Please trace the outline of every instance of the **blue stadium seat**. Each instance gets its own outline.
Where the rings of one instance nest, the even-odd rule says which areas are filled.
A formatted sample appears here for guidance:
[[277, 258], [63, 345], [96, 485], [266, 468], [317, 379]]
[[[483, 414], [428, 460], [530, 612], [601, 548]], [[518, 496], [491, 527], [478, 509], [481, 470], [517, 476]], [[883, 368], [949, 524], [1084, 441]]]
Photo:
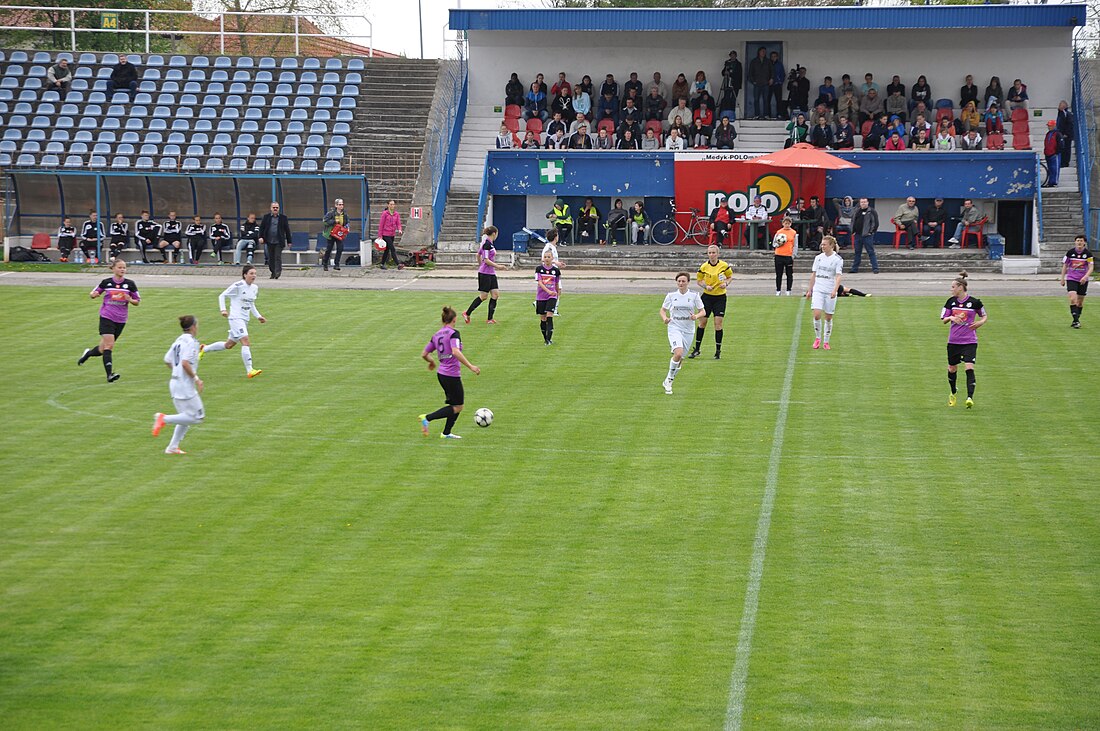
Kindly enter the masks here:
[[233, 149], [232, 153], [234, 157], [251, 157], [252, 155], [251, 148], [246, 145], [236, 145]]
[[[232, 82], [243, 84], [251, 82], [251, 73], [243, 70], [239, 70], [234, 72], [232, 79]], [[244, 93], [242, 92], [232, 92], [235, 93]]]
[[274, 157], [274, 151], [273, 147], [269, 146], [261, 146], [257, 148], [256, 157], [261, 158], [269, 158]]
[[181, 168], [184, 171], [197, 171], [201, 169], [201, 162], [196, 158], [192, 157], [184, 158]]
[[323, 135], [328, 133], [328, 125], [323, 122], [313, 122], [311, 125], [309, 130], [310, 134]]
[[12, 89], [0, 88], [0, 101], [8, 102], [14, 100], [14, 95]]
[[333, 160], [339, 160], [344, 158], [344, 151], [339, 148], [330, 148], [326, 155], [326, 159]]
[[105, 94], [101, 92], [96, 92], [94, 91], [89, 94], [88, 99], [88, 104], [107, 104], [107, 99]]
[[177, 169], [177, 162], [174, 158], [168, 157], [162, 157], [162, 158], [159, 164], [159, 169], [163, 171], [168, 170], [173, 171]]
[[176, 109], [175, 117], [178, 120], [194, 119], [194, 110], [190, 107], [181, 106]]
[[320, 87], [319, 93], [323, 96], [336, 96], [337, 90], [335, 85], [329, 84], [325, 84]]
[[206, 92], [211, 95], [216, 95], [220, 97], [220, 95], [225, 94], [225, 88], [224, 84], [215, 82], [207, 84]]
[[333, 147], [347, 147], [348, 143], [347, 137], [340, 135], [334, 135], [331, 139], [329, 144]]
[[52, 60], [48, 52], [38, 51], [40, 52], [36, 52], [32, 60], [32, 63], [39, 64], [50, 64]]
[[265, 123], [263, 131], [266, 133], [282, 133], [282, 123], [275, 121], [270, 121]]
[[13, 77], [4, 77], [0, 82], [0, 88], [11, 90], [21, 89], [21, 85], [18, 79]]
[[308, 109], [313, 106], [312, 99], [308, 96], [297, 96], [294, 100], [294, 109]]
[[350, 73], [345, 76], [344, 82], [350, 84], [355, 84], [357, 85], [362, 83], [362, 76], [358, 73]]
[[244, 171], [248, 169], [248, 165], [246, 160], [238, 158], [235, 158], [230, 161], [229, 166], [229, 170], [234, 171]]
[[135, 155], [135, 150], [133, 145], [128, 143], [121, 143], [115, 147], [114, 153], [120, 155]]
[[85, 116], [79, 120], [78, 126], [80, 130], [91, 130], [98, 129], [99, 125], [99, 121], [93, 117]]
[[265, 107], [267, 104], [265, 96], [250, 96], [247, 104], [248, 107], [257, 108]]
[[109, 79], [114, 69], [107, 67], [102, 67], [97, 70], [95, 77], [97, 79]]
[[279, 68], [286, 69], [298, 69], [298, 62], [296, 58], [292, 57], [285, 57], [282, 61]]
[[158, 131], [150, 131], [145, 134], [144, 139], [144, 143], [160, 145], [164, 140], [162, 133]]
[[[18, 100], [30, 102], [38, 101], [39, 97], [38, 91], [25, 88], [19, 95]], [[39, 83], [38, 80], [28, 80], [27, 87], [31, 86], [30, 82]]]
[[304, 95], [311, 96], [316, 95], [315, 85], [308, 83], [300, 83], [297, 89], [297, 95], [301, 96]]
[[337, 58], [330, 58], [326, 60], [325, 67], [326, 70], [338, 70], [343, 68], [341, 59]]
[[15, 140], [9, 139], [0, 140], [0, 152], [13, 153], [17, 151], [18, 147]]
[[241, 69], [248, 68], [250, 69], [255, 67], [255, 63], [253, 57], [243, 56], [237, 59], [236, 64], [236, 68]]
[[55, 141], [68, 142], [70, 139], [70, 134], [67, 129], [60, 129], [56, 128], [52, 131], [50, 139]]
[[45, 115], [50, 116], [57, 114], [56, 107], [51, 103], [40, 103], [36, 109], [35, 113], [39, 115]]
[[154, 54], [147, 57], [146, 66], [151, 67], [159, 67], [164, 66], [164, 58], [160, 55]]
[[209, 155], [213, 157], [224, 157], [228, 156], [228, 148], [224, 145], [212, 145], [210, 148]]
[[199, 119], [194, 124], [193, 129], [198, 132], [213, 132], [213, 124], [211, 120], [207, 119]]
[[256, 140], [254, 134], [243, 132], [237, 136], [237, 143], [244, 145], [256, 145]]
[[299, 82], [304, 83], [317, 84], [317, 73], [312, 71], [307, 71], [301, 73], [299, 77]]
[[18, 65], [9, 65], [5, 70], [4, 76], [20, 77], [25, 75], [25, 71], [23, 67]]
[[339, 108], [342, 110], [348, 110], [356, 108], [356, 99], [353, 97], [349, 97], [345, 96], [340, 98]]
[[300, 146], [302, 142], [301, 135], [296, 133], [294, 134], [288, 134], [284, 136], [283, 143], [284, 145], [293, 146]]
[[192, 135], [190, 140], [191, 144], [201, 145], [205, 145], [209, 144], [209, 135], [204, 132], [197, 132]]
[[264, 118], [263, 110], [257, 107], [245, 108], [244, 118], [247, 120], [258, 121]]
[[332, 84], [334, 85], [340, 83], [340, 75], [333, 72], [329, 72], [324, 74], [322, 81], [322, 83], [327, 84]]
[[281, 83], [288, 83], [292, 84], [297, 82], [297, 76], [295, 72], [291, 71], [281, 71], [277, 80]]
[[320, 69], [321, 67], [320, 61], [316, 58], [310, 57], [304, 59], [302, 66], [303, 69]]
[[80, 130], [75, 133], [73, 137], [74, 141], [79, 142], [91, 142], [94, 140], [94, 136], [92, 132], [87, 130]]
[[[146, 117], [149, 115], [147, 107], [143, 105], [135, 105], [129, 108], [129, 117]], [[125, 113], [125, 107], [122, 107], [122, 108]]]
[[290, 146], [284, 146], [280, 149], [279, 156], [281, 158], [298, 158], [298, 151], [296, 147]]
[[44, 154], [41, 159], [40, 166], [46, 168], [52, 168], [60, 166], [60, 157], [56, 154]]
[[[136, 66], [136, 67], [140, 67], [142, 63], [141, 55], [130, 53], [132, 54], [127, 54], [127, 58], [128, 62]], [[140, 68], [139, 70], [139, 76], [140, 74]]]
[[13, 111], [14, 114], [31, 115], [33, 112], [33, 108], [30, 102], [21, 102], [15, 104]]
[[[243, 105], [243, 98], [240, 94], [232, 93], [226, 97], [225, 102], [226, 108], [233, 108], [235, 109]], [[238, 86], [244, 86], [243, 84]]]
[[93, 155], [107, 155], [111, 154], [113, 148], [111, 144], [101, 142], [95, 144], [92, 150]]
[[102, 57], [100, 63], [104, 66], [114, 66], [119, 63], [119, 59], [117, 54], [113, 53], [105, 53]]
[[111, 165], [111, 169], [127, 169], [131, 167], [131, 162], [128, 157], [116, 155], [113, 159]]
[[241, 132], [250, 133], [259, 133], [259, 126], [256, 120], [246, 119], [241, 124], [240, 128]]
[[321, 152], [319, 148], [311, 146], [312, 147], [306, 147], [303, 153], [303, 157], [309, 159], [318, 159], [322, 157]]
[[316, 105], [317, 109], [331, 109], [335, 106], [332, 98], [323, 96], [317, 100]]
[[91, 168], [105, 168], [107, 165], [107, 161], [105, 157], [100, 155], [94, 155], [90, 157], [89, 166]]
[[107, 116], [112, 117], [121, 117], [126, 116], [127, 111], [125, 107], [121, 105], [111, 105], [107, 111]]
[[36, 165], [35, 156], [31, 154], [20, 154], [16, 161], [16, 166], [29, 167]]
[[104, 118], [101, 122], [101, 128], [107, 130], [122, 130], [121, 121], [117, 118]]
[[337, 112], [335, 119], [339, 122], [346, 122], [350, 123], [354, 120], [354, 116], [352, 111], [348, 109], [342, 109]]
[[200, 69], [191, 69], [187, 76], [187, 82], [206, 82], [206, 75], [204, 71]]
[[62, 154], [66, 152], [66, 147], [64, 143], [57, 141], [51, 141], [46, 144], [44, 151], [50, 154]]
[[273, 77], [271, 71], [262, 70], [256, 72], [255, 79], [255, 83], [269, 83], [273, 81]]
[[308, 112], [303, 109], [296, 109], [298, 108], [292, 110], [290, 117], [291, 120], [304, 122], [308, 120]]
[[220, 171], [224, 169], [224, 161], [219, 157], [211, 157], [206, 160], [205, 171]]
[[213, 137], [212, 144], [227, 146], [232, 144], [232, 136], [223, 132], [219, 132]]
[[256, 81], [253, 85], [250, 93], [256, 95], [267, 95], [272, 92], [268, 83]]
[[83, 116], [88, 117], [98, 117], [103, 116], [103, 108], [98, 104], [88, 104], [84, 109]]
[[361, 59], [357, 58], [353, 58], [348, 60], [347, 69], [350, 71], [361, 71], [365, 69], [364, 63]]
[[324, 173], [339, 173], [341, 169], [341, 165], [339, 161], [333, 160], [329, 160], [325, 162], [324, 169]]
[[120, 142], [124, 144], [130, 144], [132, 145], [140, 143], [140, 137], [137, 131], [126, 131], [120, 138]]
[[[152, 115], [155, 118], [171, 118], [171, 109], [167, 106], [158, 106], [154, 108]], [[161, 95], [162, 98], [167, 95]]]
[[275, 59], [271, 57], [263, 57], [259, 59], [258, 68], [263, 69], [275, 69], [277, 66]]
[[180, 88], [179, 84], [175, 81], [167, 81], [162, 83], [160, 89], [163, 92], [167, 93], [176, 94], [180, 92]]
[[164, 77], [165, 81], [179, 82], [184, 80], [184, 78], [182, 70], [177, 68], [169, 68], [165, 73]]
[[220, 56], [214, 59], [213, 67], [217, 69], [227, 69], [232, 68], [232, 58], [224, 56]]
[[97, 61], [97, 57], [92, 53], [82, 53], [79, 58], [78, 65], [83, 66], [91, 64], [95, 64]]
[[83, 161], [81, 155], [71, 154], [65, 158], [64, 167], [69, 168], [78, 168], [83, 167]]
[[254, 171], [270, 171], [271, 168], [269, 160], [260, 158], [262, 159], [257, 159], [253, 162], [252, 169]]
[[300, 172], [317, 172], [318, 168], [317, 161], [308, 159], [302, 161], [300, 167]]
[[284, 96], [274, 96], [271, 103], [271, 107], [276, 108], [285, 107], [289, 107], [289, 101], [288, 97]]
[[263, 134], [260, 139], [259, 144], [261, 145], [274, 146], [278, 144], [279, 138], [277, 134]]
[[172, 121], [171, 130], [176, 131], [190, 131], [190, 123], [185, 119], [177, 119]]
[[134, 104], [141, 105], [150, 106], [154, 103], [150, 93], [139, 93], [135, 95]]
[[73, 142], [70, 146], [69, 150], [70, 154], [88, 155], [89, 150], [88, 145], [84, 142]]
[[42, 93], [41, 100], [42, 102], [56, 103], [60, 101], [60, 95], [57, 91], [48, 89]]
[[222, 103], [221, 97], [215, 94], [206, 94], [201, 101], [202, 105], [208, 107], [220, 107]]
[[186, 58], [183, 56], [176, 55], [170, 57], [168, 65], [171, 67], [186, 67], [188, 64]]
[[8, 127], [19, 128], [28, 126], [28, 122], [26, 117], [22, 115], [12, 115], [7, 122]]
[[310, 134], [306, 140], [306, 146], [320, 147], [324, 146], [324, 137], [319, 134]]
[[233, 132], [238, 127], [235, 121], [231, 119], [224, 119], [218, 122], [217, 129], [218, 132]]
[[[154, 169], [154, 161], [152, 156], [141, 156], [136, 159], [135, 168], [140, 169]], [[155, 156], [155, 152], [149, 154]]]
[[41, 142], [45, 141], [46, 137], [46, 133], [44, 129], [40, 128], [32, 129], [28, 131], [26, 139]]
[[358, 97], [360, 93], [359, 87], [355, 85], [344, 85], [341, 90], [341, 96], [346, 97]]
[[82, 92], [73, 90], [69, 92], [66, 96], [64, 101], [67, 103], [84, 103], [84, 96]]
[[12, 159], [10, 154], [6, 153], [0, 153], [0, 166], [10, 166], [12, 163]]
[[23, 143], [21, 147], [20, 152], [24, 154], [36, 154], [42, 152], [41, 142], [33, 140], [28, 140]]
[[229, 81], [229, 77], [228, 73], [224, 70], [216, 70], [211, 73], [210, 78], [211, 83], [221, 83]]
[[143, 131], [145, 118], [143, 117], [130, 117], [125, 122], [124, 129], [131, 132]]
[[200, 157], [205, 155], [205, 148], [201, 145], [189, 145], [186, 149], [184, 154], [190, 156], [200, 156]]
[[286, 118], [286, 112], [284, 108], [273, 108], [268, 110], [267, 115], [268, 120], [284, 121]]
[[104, 95], [104, 99], [106, 99], [107, 86], [108, 82], [106, 79], [98, 79], [91, 82], [91, 87], [92, 91], [101, 93]]
[[196, 106], [198, 103], [198, 98], [196, 94], [192, 93], [185, 93], [180, 96], [179, 103], [180, 105], [191, 106]]
[[328, 110], [315, 110], [313, 116], [314, 122], [327, 122], [331, 120], [331, 112]]
[[117, 91], [112, 94], [111, 99], [111, 104], [125, 104], [130, 102], [131, 100], [128, 94], [120, 91]]
[[38, 65], [29, 67], [28, 74], [29, 77], [46, 78], [46, 68], [43, 66], [36, 66]]
[[286, 124], [286, 131], [288, 134], [299, 135], [305, 132], [304, 123], [299, 121], [292, 121]]
[[277, 163], [276, 172], [294, 172], [294, 164], [293, 160], [284, 159], [280, 159]]
[[294, 88], [291, 84], [287, 83], [281, 83], [276, 85], [275, 94], [287, 96], [294, 94]]
[[208, 68], [210, 64], [208, 57], [204, 56], [194, 56], [191, 61], [191, 66], [194, 68]]
[[167, 137], [167, 144], [173, 144], [180, 145], [186, 143], [186, 135], [181, 132], [170, 132]]
[[142, 84], [149, 83], [160, 80], [161, 78], [161, 71], [157, 68], [146, 68], [141, 75], [142, 80]]
[[138, 153], [143, 156], [153, 156], [157, 155], [159, 150], [159, 146], [154, 144], [147, 144], [142, 145]]

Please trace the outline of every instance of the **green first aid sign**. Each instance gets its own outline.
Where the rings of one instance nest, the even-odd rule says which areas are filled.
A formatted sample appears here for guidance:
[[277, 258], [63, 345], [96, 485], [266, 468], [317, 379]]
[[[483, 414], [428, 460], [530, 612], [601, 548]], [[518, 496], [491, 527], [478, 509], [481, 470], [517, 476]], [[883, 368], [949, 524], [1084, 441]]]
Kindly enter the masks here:
[[564, 160], [539, 160], [539, 175], [541, 184], [553, 184], [562, 183], [564, 179]]

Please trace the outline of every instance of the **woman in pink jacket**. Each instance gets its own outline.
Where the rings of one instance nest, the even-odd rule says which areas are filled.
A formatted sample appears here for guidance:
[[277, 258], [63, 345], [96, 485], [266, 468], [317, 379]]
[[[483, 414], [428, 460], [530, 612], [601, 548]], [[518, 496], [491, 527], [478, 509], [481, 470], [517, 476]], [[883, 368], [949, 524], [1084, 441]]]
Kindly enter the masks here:
[[391, 255], [394, 263], [400, 269], [404, 269], [398, 260], [394, 243], [395, 235], [403, 232], [400, 214], [396, 212], [396, 200], [388, 200], [388, 205], [381, 215], [378, 228], [378, 234], [386, 243], [386, 248], [382, 255], [381, 268], [386, 269], [387, 260]]

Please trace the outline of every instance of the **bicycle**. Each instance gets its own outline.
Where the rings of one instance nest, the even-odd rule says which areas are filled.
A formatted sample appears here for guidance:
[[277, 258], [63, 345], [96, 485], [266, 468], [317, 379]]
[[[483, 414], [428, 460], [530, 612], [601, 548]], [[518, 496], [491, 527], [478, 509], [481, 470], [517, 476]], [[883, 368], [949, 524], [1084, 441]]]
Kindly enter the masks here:
[[710, 242], [710, 225], [708, 219], [699, 216], [700, 210], [696, 208], [690, 208], [690, 218], [686, 227], [682, 226], [676, 219], [676, 215], [687, 215], [687, 212], [678, 212], [673, 201], [670, 216], [653, 224], [650, 233], [650, 239], [652, 243], [662, 246], [666, 246], [675, 242], [679, 234], [686, 240], [706, 247]]

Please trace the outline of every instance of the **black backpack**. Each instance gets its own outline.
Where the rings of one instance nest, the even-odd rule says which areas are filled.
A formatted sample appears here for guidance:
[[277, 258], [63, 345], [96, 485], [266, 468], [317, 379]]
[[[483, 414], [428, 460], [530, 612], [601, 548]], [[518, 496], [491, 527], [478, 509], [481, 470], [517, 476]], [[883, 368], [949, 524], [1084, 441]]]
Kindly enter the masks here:
[[49, 257], [38, 251], [32, 250], [22, 246], [12, 246], [9, 251], [9, 260], [12, 262], [50, 262]]

